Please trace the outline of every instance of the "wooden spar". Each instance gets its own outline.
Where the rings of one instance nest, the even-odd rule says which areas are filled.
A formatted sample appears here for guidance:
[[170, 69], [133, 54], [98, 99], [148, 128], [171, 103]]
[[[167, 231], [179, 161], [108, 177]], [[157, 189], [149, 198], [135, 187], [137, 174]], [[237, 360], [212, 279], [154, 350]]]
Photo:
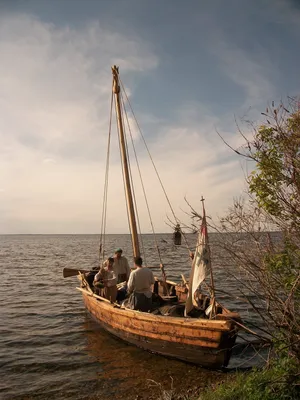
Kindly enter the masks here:
[[140, 253], [138, 237], [136, 219], [130, 180], [128, 164], [124, 133], [122, 115], [120, 101], [119, 71], [117, 66], [114, 65], [112, 68], [113, 80], [113, 93], [115, 94], [117, 118], [120, 143], [121, 156], [125, 182], [126, 194], [127, 205], [129, 217], [131, 234], [132, 238], [133, 251], [134, 257], [139, 257]]
[[[211, 287], [212, 307], [210, 314], [210, 320], [215, 314], [216, 305], [215, 298], [215, 294], [214, 281], [212, 269], [212, 265], [210, 265], [210, 269]], [[203, 220], [204, 218], [206, 232], [205, 232], [207, 243], [208, 250], [209, 254], [209, 258], [211, 261], [210, 248], [208, 240], [207, 226], [206, 219], [206, 214], [204, 204], [204, 200], [203, 195], [201, 198], [203, 210]]]
[[81, 273], [86, 273], [90, 272], [90, 270], [86, 270], [78, 268], [79, 269], [68, 268], [64, 268], [63, 271], [63, 276], [64, 278], [68, 277], [75, 276]]

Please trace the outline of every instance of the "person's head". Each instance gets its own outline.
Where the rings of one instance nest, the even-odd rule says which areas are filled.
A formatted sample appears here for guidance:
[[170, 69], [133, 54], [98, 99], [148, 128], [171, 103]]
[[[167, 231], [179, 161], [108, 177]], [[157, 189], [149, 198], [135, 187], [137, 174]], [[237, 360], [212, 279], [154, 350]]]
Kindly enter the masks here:
[[107, 260], [107, 265], [110, 270], [113, 266], [114, 260], [114, 258], [113, 257], [109, 257]]
[[141, 257], [135, 257], [134, 260], [134, 264], [138, 267], [142, 267], [142, 265], [143, 261]]
[[120, 258], [122, 256], [122, 252], [123, 252], [121, 248], [117, 248], [115, 251], [115, 254], [117, 258]]

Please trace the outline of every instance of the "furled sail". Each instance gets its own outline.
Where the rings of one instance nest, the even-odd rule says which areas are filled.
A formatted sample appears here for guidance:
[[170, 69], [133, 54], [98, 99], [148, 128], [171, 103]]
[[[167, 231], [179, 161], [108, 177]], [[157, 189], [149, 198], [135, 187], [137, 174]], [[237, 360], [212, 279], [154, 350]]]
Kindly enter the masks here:
[[208, 242], [208, 235], [206, 219], [205, 210], [203, 205], [203, 216], [200, 230], [198, 236], [197, 243], [193, 259], [189, 282], [189, 290], [185, 308], [185, 317], [192, 310], [194, 306], [197, 306], [197, 302], [195, 298], [195, 294], [200, 285], [210, 273], [211, 269], [211, 264], [209, 247]]

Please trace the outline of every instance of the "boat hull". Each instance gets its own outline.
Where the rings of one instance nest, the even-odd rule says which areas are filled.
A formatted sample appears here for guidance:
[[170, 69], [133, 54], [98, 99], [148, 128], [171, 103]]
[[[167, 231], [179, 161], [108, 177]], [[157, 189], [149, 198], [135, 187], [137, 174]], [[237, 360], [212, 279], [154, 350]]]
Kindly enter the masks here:
[[108, 302], [100, 300], [86, 290], [82, 290], [83, 300], [86, 308], [92, 316], [105, 330], [129, 343], [133, 344], [148, 351], [206, 367], [213, 368], [226, 367], [230, 359], [231, 351], [236, 339], [237, 331], [233, 321], [221, 320], [214, 320], [183, 318], [166, 316], [162, 316], [116, 307]]

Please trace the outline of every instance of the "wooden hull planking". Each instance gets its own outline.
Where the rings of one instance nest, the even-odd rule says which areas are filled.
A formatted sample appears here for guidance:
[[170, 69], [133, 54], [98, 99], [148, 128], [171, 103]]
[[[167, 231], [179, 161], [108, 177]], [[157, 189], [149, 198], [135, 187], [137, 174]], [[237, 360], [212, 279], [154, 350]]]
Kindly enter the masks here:
[[197, 319], [163, 316], [120, 308], [115, 306], [107, 301], [103, 301], [95, 297], [88, 291], [78, 288], [82, 292], [84, 304], [86, 308], [96, 321], [101, 324], [104, 329], [116, 336], [128, 342], [151, 352], [178, 359], [195, 364], [211, 368], [218, 368], [227, 366], [230, 358], [232, 348], [235, 342], [237, 333], [234, 322], [226, 320], [219, 320]]

